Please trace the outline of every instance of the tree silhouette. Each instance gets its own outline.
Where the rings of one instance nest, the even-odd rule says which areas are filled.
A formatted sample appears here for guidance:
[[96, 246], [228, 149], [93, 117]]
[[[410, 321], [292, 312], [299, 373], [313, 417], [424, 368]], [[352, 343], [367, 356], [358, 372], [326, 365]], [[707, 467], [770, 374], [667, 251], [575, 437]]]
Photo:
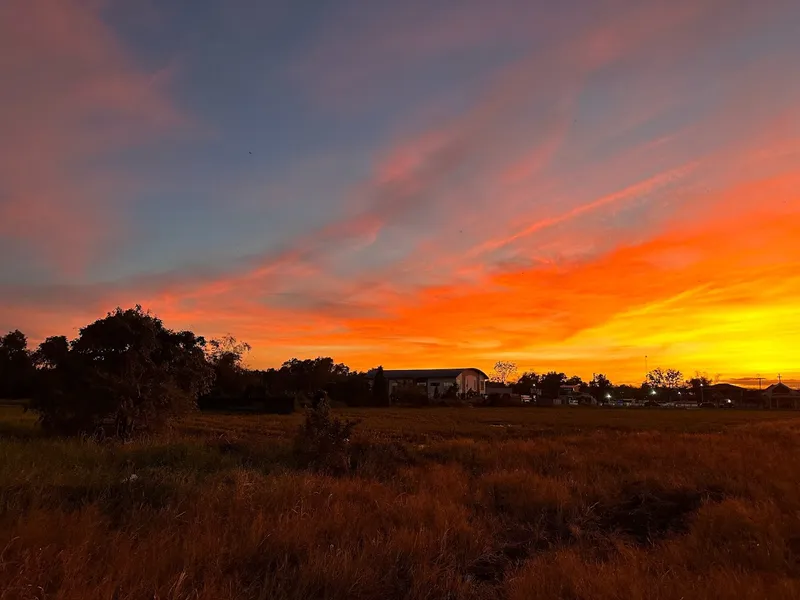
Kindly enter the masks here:
[[105, 434], [123, 438], [154, 429], [195, 408], [198, 395], [206, 392], [213, 380], [213, 371], [204, 354], [205, 340], [189, 331], [176, 332], [165, 328], [161, 320], [137, 307], [125, 310], [118, 308], [103, 318], [83, 328], [64, 359], [53, 368], [41, 372], [42, 382], [31, 404], [46, 431], [64, 434], [93, 434], [100, 429]]
[[701, 374], [700, 372], [696, 372], [694, 377], [686, 381], [686, 386], [691, 389], [694, 394], [697, 398], [701, 398], [701, 388], [710, 386], [712, 383], [711, 379], [705, 374]]
[[598, 373], [593, 375], [593, 377], [589, 384], [589, 392], [598, 402], [605, 403], [607, 400], [606, 396], [611, 393], [613, 386], [607, 377], [603, 374]]
[[665, 370], [659, 367], [650, 371], [646, 377], [646, 384], [653, 388], [669, 389], [671, 390], [680, 387], [683, 381], [683, 375], [679, 370], [673, 369], [667, 369]]
[[588, 389], [588, 385], [584, 382], [580, 376], [570, 376], [564, 383], [564, 385], [575, 386], [579, 386], [580, 391], [585, 391]]
[[513, 392], [517, 394], [531, 394], [534, 388], [539, 387], [541, 376], [534, 372], [525, 372], [519, 378], [512, 387]]
[[251, 346], [246, 342], [240, 342], [233, 335], [227, 334], [219, 339], [213, 339], [208, 342], [205, 349], [208, 359], [213, 365], [222, 362], [226, 362], [238, 368], [244, 368], [244, 358], [251, 350]]
[[[216, 402], [221, 402], [223, 406], [233, 399], [237, 402], [242, 400], [249, 388], [257, 384], [257, 377], [245, 369], [244, 358], [252, 348], [247, 342], [239, 341], [232, 335], [228, 334], [219, 339], [214, 339], [208, 342], [205, 347], [205, 353], [208, 361], [214, 369], [214, 385], [208, 394]], [[204, 398], [203, 403], [207, 402], [209, 398]]]
[[280, 371], [286, 383], [293, 392], [310, 396], [320, 390], [324, 389], [334, 381], [339, 380], [349, 374], [349, 368], [341, 363], [335, 363], [331, 357], [319, 357], [305, 360], [293, 358], [283, 363]]
[[386, 406], [390, 404], [390, 399], [389, 395], [388, 382], [385, 376], [384, 371], [382, 366], [379, 366], [376, 371], [372, 385], [372, 395], [374, 404], [378, 406]]
[[32, 361], [37, 368], [48, 369], [52, 369], [65, 362], [67, 359], [70, 347], [66, 336], [52, 336], [47, 338], [43, 341], [32, 355]]
[[516, 363], [511, 361], [497, 361], [494, 366], [494, 372], [491, 378], [492, 381], [499, 382], [504, 385], [511, 381], [515, 380], [518, 368]]
[[566, 374], [552, 371], [542, 376], [540, 382], [540, 387], [544, 397], [553, 399], [558, 397], [561, 385], [564, 385], [567, 379]]
[[0, 338], [0, 397], [13, 398], [22, 398], [30, 393], [33, 376], [33, 364], [27, 348], [27, 337], [20, 330], [13, 330]]

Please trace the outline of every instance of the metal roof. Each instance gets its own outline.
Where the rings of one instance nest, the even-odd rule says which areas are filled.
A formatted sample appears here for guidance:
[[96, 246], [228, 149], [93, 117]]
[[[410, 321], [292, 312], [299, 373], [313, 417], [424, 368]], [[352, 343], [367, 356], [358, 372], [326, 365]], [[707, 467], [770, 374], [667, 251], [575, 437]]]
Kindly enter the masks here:
[[[392, 370], [384, 369], [384, 374], [387, 379], [411, 379], [434, 378], [456, 378], [461, 375], [464, 371], [470, 370], [475, 371], [488, 379], [488, 376], [479, 369], [470, 367], [464, 368], [426, 369], [398, 369]], [[378, 369], [372, 369], [367, 372], [367, 377], [373, 379]]]
[[772, 384], [765, 389], [764, 393], [772, 395], [777, 394], [795, 395], [798, 393], [785, 384], [781, 382], [782, 383]]

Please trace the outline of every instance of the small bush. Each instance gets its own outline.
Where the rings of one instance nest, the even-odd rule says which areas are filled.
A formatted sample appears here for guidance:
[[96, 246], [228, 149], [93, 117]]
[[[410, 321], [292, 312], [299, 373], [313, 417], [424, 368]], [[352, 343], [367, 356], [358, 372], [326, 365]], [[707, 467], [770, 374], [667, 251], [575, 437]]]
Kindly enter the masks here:
[[295, 452], [303, 465], [316, 470], [332, 474], [341, 474], [347, 471], [350, 465], [349, 454], [349, 448], [351, 435], [358, 422], [354, 420], [345, 420], [334, 417], [330, 414], [330, 402], [326, 396], [322, 396], [312, 408], [306, 409], [305, 421], [299, 430], [295, 439]]
[[409, 386], [402, 386], [395, 389], [392, 395], [392, 404], [396, 405], [413, 406], [426, 406], [430, 403], [426, 388], [415, 385]]

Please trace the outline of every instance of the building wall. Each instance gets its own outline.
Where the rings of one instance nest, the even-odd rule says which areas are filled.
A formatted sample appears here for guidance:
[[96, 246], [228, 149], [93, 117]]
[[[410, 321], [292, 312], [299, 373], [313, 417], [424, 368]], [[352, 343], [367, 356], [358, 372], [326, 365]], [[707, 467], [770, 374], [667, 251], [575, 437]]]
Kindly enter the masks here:
[[438, 387], [440, 395], [457, 383], [460, 393], [465, 393], [471, 390], [478, 394], [485, 395], [485, 383], [486, 379], [477, 372], [471, 369], [467, 369], [460, 375], [456, 378], [432, 378], [428, 379], [428, 394], [432, 399], [435, 389]]
[[472, 369], [467, 369], [458, 377], [460, 392], [464, 392], [473, 391], [479, 394], [485, 394], [485, 378], [478, 372]]
[[472, 369], [465, 369], [458, 377], [442, 378], [429, 378], [420, 382], [412, 379], [389, 379], [388, 381], [390, 392], [399, 386], [414, 385], [419, 385], [425, 388], [429, 397], [433, 398], [437, 387], [440, 395], [444, 394], [446, 390], [458, 384], [459, 392], [464, 393], [471, 390], [478, 394], [484, 395], [486, 391], [485, 387], [486, 379], [478, 372]]
[[437, 387], [440, 395], [444, 394], [446, 390], [453, 387], [456, 381], [455, 378], [430, 378], [428, 381], [428, 396], [433, 399]]

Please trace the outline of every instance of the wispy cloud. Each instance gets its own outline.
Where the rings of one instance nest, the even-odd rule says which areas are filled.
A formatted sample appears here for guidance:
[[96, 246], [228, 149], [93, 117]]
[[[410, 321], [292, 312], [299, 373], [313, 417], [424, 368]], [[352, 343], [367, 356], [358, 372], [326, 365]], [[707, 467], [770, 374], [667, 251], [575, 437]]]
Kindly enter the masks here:
[[649, 178], [587, 203], [574, 207], [563, 213], [534, 222], [516, 233], [502, 239], [490, 240], [483, 243], [475, 249], [473, 254], [479, 254], [502, 247], [543, 230], [569, 221], [593, 211], [609, 207], [619, 203], [643, 198], [655, 190], [674, 183], [696, 168], [696, 163], [692, 163]]
[[107, 161], [109, 154], [159, 137], [163, 132], [184, 122], [164, 91], [170, 76], [169, 69], [153, 72], [139, 69], [114, 34], [102, 20], [94, 3], [77, 0], [9, 0], [0, 7], [0, 39], [4, 40], [0, 64], [0, 107], [0, 233], [49, 263], [74, 270], [85, 265], [99, 245], [111, 243], [123, 230], [120, 200], [134, 184], [124, 173], [95, 167], [97, 162]]

